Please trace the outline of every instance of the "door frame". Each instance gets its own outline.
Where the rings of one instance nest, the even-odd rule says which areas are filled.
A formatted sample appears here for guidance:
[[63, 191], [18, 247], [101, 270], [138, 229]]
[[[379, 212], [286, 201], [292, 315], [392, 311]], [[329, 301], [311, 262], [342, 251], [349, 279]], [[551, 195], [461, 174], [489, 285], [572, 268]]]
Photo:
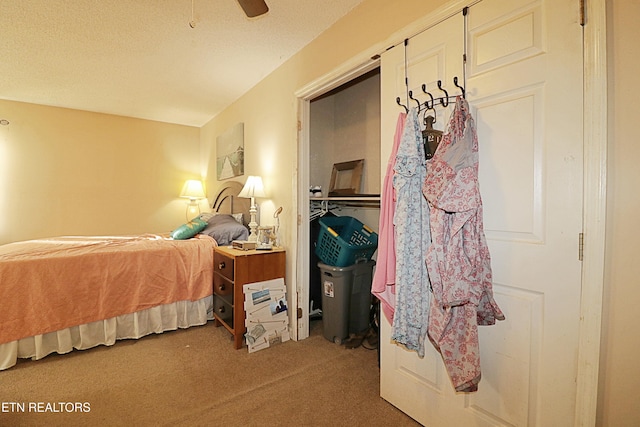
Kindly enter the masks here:
[[579, 343], [575, 426], [590, 426], [596, 424], [596, 413], [598, 394], [598, 373], [599, 367], [604, 279], [607, 179], [608, 117], [607, 47], [606, 26], [606, 0], [591, 0], [586, 3], [585, 15], [587, 20], [583, 28], [583, 62], [584, 66], [583, 91], [583, 143], [584, 147], [583, 170], [583, 222], [584, 244], [582, 271], [581, 321]]
[[[310, 106], [311, 100], [332, 90], [378, 67], [380, 62], [378, 58], [374, 59], [369, 55], [362, 59], [362, 55], [359, 55], [339, 68], [302, 88], [295, 92], [297, 100], [298, 122], [298, 143], [297, 212], [297, 244], [299, 248], [309, 248], [311, 240], [309, 225], [309, 176]], [[297, 339], [303, 339], [309, 337], [309, 276], [311, 267], [309, 256], [302, 255], [297, 257], [294, 275], [296, 279], [296, 301], [298, 309], [297, 330]]]
[[[582, 285], [581, 311], [577, 377], [575, 426], [586, 426], [595, 425], [596, 417], [604, 277], [607, 180], [608, 115], [607, 104], [606, 0], [590, 0], [585, 4], [587, 21], [583, 28], [583, 62], [584, 66], [583, 91], [583, 176], [583, 219], [584, 247], [581, 279]], [[452, 0], [440, 8], [396, 32], [383, 42], [375, 44], [332, 71], [296, 91], [298, 126], [298, 165], [296, 198], [298, 226], [296, 240], [296, 245], [301, 248], [309, 248], [309, 204], [308, 189], [310, 100], [351, 80], [379, 65], [379, 54], [387, 49], [461, 11], [464, 7], [478, 2], [478, 0]], [[296, 300], [298, 308], [297, 339], [303, 339], [309, 336], [309, 295], [308, 278], [310, 265], [308, 256], [299, 256], [293, 268], [296, 279]], [[577, 20], [580, 1], [575, 0]]]

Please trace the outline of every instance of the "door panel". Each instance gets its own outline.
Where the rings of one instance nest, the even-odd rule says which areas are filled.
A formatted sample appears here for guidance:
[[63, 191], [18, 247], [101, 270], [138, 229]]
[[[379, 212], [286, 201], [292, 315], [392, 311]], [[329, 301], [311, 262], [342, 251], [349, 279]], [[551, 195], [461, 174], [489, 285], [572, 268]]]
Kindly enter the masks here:
[[[507, 318], [493, 326], [479, 327], [482, 375], [478, 393], [455, 393], [440, 357], [429, 342], [424, 359], [390, 342], [391, 326], [383, 319], [381, 330], [381, 395], [424, 425], [531, 426], [571, 425], [574, 418], [579, 327], [580, 271], [577, 248], [582, 218], [582, 79], [581, 34], [575, 2], [568, 0], [524, 1], [484, 0], [468, 9], [467, 24], [466, 92], [478, 133], [480, 156], [479, 178], [483, 202], [485, 231], [492, 259], [495, 298]], [[409, 87], [424, 101], [420, 85], [442, 79], [445, 89], [457, 94], [451, 79], [463, 74], [464, 22], [460, 13], [408, 41]], [[382, 159], [389, 157], [399, 107], [393, 101], [397, 95], [406, 100], [404, 84], [404, 46], [400, 45], [383, 54], [381, 66], [382, 105]], [[448, 120], [450, 109], [437, 108], [439, 130]]]
[[[405, 82], [405, 63], [409, 66], [407, 72], [409, 87], [415, 97], [423, 101], [430, 98], [423, 93], [421, 85], [426, 83], [426, 88], [436, 99], [445, 93], [438, 89], [437, 81], [441, 80], [443, 88], [453, 95], [461, 92], [453, 86], [453, 78], [457, 76], [461, 81], [463, 76], [464, 22], [461, 13], [412, 38], [406, 47], [407, 58], [405, 62], [405, 46], [400, 45], [386, 52], [381, 59], [382, 138], [381, 151], [382, 159], [389, 158], [396, 118], [401, 109], [388, 101], [400, 97], [404, 105], [415, 107], [416, 103], [407, 97]], [[418, 358], [415, 352], [408, 351], [401, 347], [388, 343], [391, 332], [390, 326], [384, 318], [381, 327], [381, 396], [425, 425], [424, 413], [430, 417], [444, 417], [442, 400], [452, 395], [453, 389], [439, 354], [431, 344], [426, 345], [424, 359]], [[453, 105], [446, 107], [438, 106], [436, 110], [436, 120], [432, 127], [443, 130]]]
[[[541, 105], [543, 92], [541, 86], [534, 86], [523, 90], [509, 91], [473, 104], [478, 134], [484, 136], [481, 151], [481, 164], [479, 174], [479, 182], [495, 185], [492, 191], [483, 191], [485, 233], [488, 238], [511, 240], [524, 240], [530, 242], [542, 242], [544, 222], [542, 200], [542, 157], [544, 141], [541, 134], [536, 132], [534, 124], [541, 122]], [[505, 123], [504, 117], [510, 117], [509, 121]], [[512, 140], [517, 134], [517, 144]]]

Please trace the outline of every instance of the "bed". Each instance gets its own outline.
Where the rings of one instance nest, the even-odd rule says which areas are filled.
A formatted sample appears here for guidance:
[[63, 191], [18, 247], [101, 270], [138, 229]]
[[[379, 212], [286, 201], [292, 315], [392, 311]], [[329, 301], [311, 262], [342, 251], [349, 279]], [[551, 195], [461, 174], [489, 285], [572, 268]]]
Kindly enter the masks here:
[[[219, 235], [223, 245], [234, 235], [225, 229], [223, 237], [211, 223], [199, 234], [184, 240], [174, 240], [168, 235], [145, 234], [134, 236], [72, 236], [16, 242], [0, 246], [0, 371], [12, 367], [22, 358], [40, 359], [52, 353], [62, 354], [103, 345], [112, 345], [120, 339], [137, 339], [150, 334], [205, 324], [212, 317], [213, 252], [218, 243], [214, 235]], [[211, 214], [204, 216], [212, 223], [233, 217], [239, 233], [246, 235], [249, 200], [236, 197], [243, 185], [228, 181], [215, 197]]]

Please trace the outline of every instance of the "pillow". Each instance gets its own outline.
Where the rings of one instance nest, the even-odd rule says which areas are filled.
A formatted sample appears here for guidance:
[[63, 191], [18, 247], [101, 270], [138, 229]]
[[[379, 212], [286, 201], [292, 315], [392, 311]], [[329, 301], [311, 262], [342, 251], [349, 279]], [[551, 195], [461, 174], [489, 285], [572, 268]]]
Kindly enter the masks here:
[[234, 240], [248, 240], [248, 229], [237, 221], [232, 215], [226, 214], [216, 214], [207, 221], [207, 226], [200, 233], [213, 237], [220, 246], [229, 245]]
[[207, 212], [205, 213], [201, 213], [198, 217], [204, 221], [207, 221], [212, 217], [216, 215], [217, 215], [217, 213], [211, 212]]
[[184, 240], [193, 237], [207, 227], [207, 222], [203, 220], [197, 217], [183, 225], [171, 232], [171, 237], [175, 240]]
[[243, 224], [243, 213], [235, 213], [230, 215], [232, 215], [232, 216], [238, 223]]
[[[200, 214], [200, 218], [205, 221], [209, 221], [213, 216], [220, 215], [230, 215], [228, 214], [221, 214], [213, 212], [208, 212], [210, 213], [204, 213]], [[230, 214], [238, 223], [243, 224], [243, 213], [233, 213], [235, 214]]]

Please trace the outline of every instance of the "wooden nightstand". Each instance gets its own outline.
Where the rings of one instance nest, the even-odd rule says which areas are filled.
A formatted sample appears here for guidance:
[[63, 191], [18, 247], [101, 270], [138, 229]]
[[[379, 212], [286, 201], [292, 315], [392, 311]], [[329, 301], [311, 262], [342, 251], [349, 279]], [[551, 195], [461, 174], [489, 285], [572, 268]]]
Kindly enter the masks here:
[[286, 271], [286, 254], [284, 249], [278, 248], [268, 251], [249, 250], [245, 251], [223, 246], [216, 248], [214, 254], [214, 284], [213, 295], [215, 326], [223, 325], [233, 336], [235, 348], [239, 350], [243, 345], [244, 333], [246, 332], [243, 288], [245, 284], [285, 277]]

